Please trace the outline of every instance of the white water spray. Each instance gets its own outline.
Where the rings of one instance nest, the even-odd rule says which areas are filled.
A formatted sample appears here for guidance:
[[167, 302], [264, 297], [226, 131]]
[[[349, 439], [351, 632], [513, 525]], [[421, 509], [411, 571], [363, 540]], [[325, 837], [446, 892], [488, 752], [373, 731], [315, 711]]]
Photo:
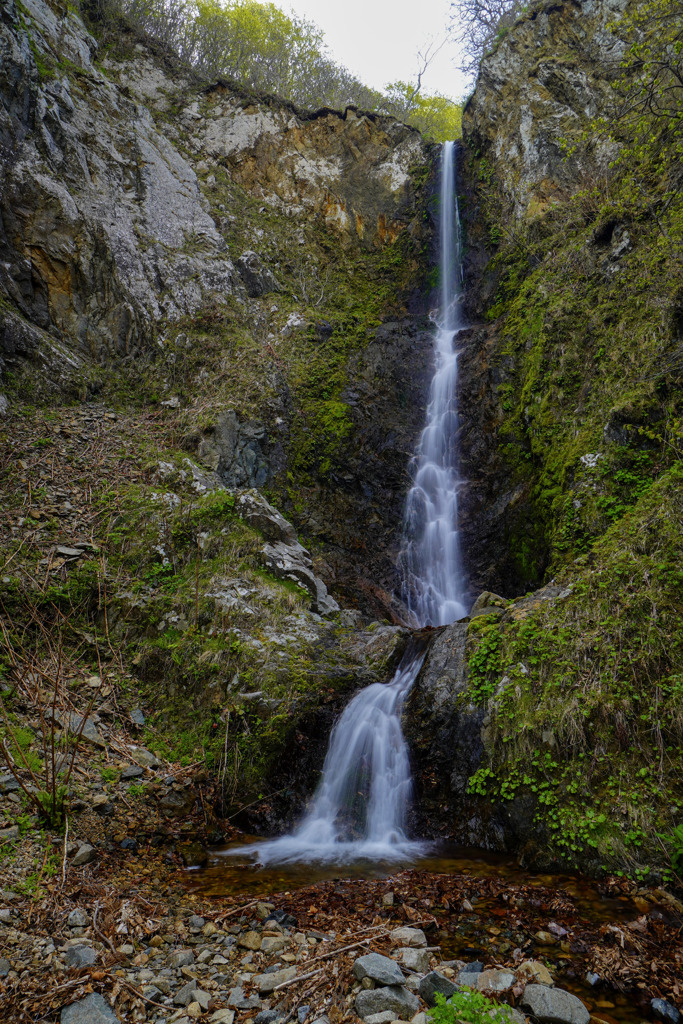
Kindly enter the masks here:
[[[321, 779], [308, 812], [290, 836], [226, 851], [232, 855], [250, 856], [263, 865], [302, 862], [408, 861], [426, 853], [427, 844], [408, 840], [405, 829], [412, 788], [408, 753], [401, 726], [402, 705], [421, 669], [424, 656], [408, 652], [390, 684], [374, 684], [361, 691], [348, 705], [332, 731]], [[464, 584], [457, 529], [457, 478], [453, 440], [457, 425], [456, 403], [457, 357], [453, 344], [459, 328], [458, 305], [461, 293], [460, 237], [455, 189], [454, 143], [443, 145], [440, 232], [442, 297], [436, 337], [436, 368], [432, 384], [427, 423], [416, 455], [414, 485], [407, 498], [403, 549], [400, 560], [404, 581], [402, 595], [420, 625], [442, 625], [464, 616]]]

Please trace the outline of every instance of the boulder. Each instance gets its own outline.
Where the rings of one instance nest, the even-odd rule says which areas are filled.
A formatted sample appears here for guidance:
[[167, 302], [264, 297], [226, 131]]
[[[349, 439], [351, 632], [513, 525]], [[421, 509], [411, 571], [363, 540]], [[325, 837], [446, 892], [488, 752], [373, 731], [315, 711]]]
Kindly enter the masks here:
[[581, 1000], [575, 996], [563, 990], [540, 985], [527, 985], [522, 998], [521, 1007], [533, 1015], [540, 1024], [590, 1024], [590, 1014]]
[[402, 963], [406, 969], [418, 973], [424, 973], [429, 971], [431, 956], [430, 952], [426, 949], [407, 947], [403, 947], [397, 951], [401, 958]]
[[397, 963], [391, 959], [376, 953], [370, 953], [354, 961], [353, 972], [356, 979], [360, 981], [367, 977], [383, 986], [402, 985], [404, 981], [403, 973]]
[[368, 1017], [390, 1010], [394, 1015], [394, 1019], [410, 1019], [419, 1010], [419, 1000], [402, 986], [393, 985], [369, 990], [362, 990], [357, 994], [355, 1002], [356, 1012], [365, 1021]]
[[62, 1009], [60, 1017], [60, 1024], [119, 1024], [119, 1019], [102, 996], [97, 993], [93, 993], [82, 999]]
[[421, 998], [430, 1006], [436, 1005], [436, 995], [440, 994], [448, 998], [454, 994], [458, 990], [458, 986], [452, 981], [438, 972], [432, 971], [421, 980], [418, 990]]

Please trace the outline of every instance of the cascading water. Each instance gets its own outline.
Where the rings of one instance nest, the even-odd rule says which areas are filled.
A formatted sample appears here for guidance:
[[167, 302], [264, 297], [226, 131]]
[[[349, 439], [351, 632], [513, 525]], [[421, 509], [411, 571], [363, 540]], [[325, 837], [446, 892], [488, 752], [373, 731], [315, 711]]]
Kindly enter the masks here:
[[[409, 650], [390, 684], [371, 684], [352, 699], [333, 729], [321, 779], [308, 812], [290, 835], [226, 852], [251, 857], [263, 865], [302, 862], [398, 861], [413, 859], [424, 853], [427, 845], [407, 839], [404, 827], [412, 790], [408, 753], [401, 727], [402, 705], [421, 668], [425, 656]], [[441, 304], [436, 333], [436, 365], [425, 427], [416, 456], [414, 484], [407, 498], [403, 549], [400, 557], [404, 599], [419, 625], [443, 625], [463, 616], [465, 588], [457, 530], [457, 500], [458, 480], [453, 439], [457, 425], [456, 402], [457, 357], [453, 344], [459, 328], [458, 305], [461, 293], [460, 240], [455, 187], [455, 144], [445, 143], [442, 158], [440, 236]]]
[[458, 358], [455, 341], [461, 327], [459, 306], [462, 293], [459, 216], [455, 191], [455, 143], [446, 143], [443, 148], [440, 214], [441, 300], [435, 341], [436, 362], [427, 414], [427, 420], [413, 464], [413, 484], [406, 502], [404, 526], [404, 544], [399, 560], [403, 580], [402, 597], [419, 625], [447, 625], [464, 616], [466, 587], [461, 557], [458, 529], [458, 498], [459, 482], [455, 441], [458, 423], [456, 397]]

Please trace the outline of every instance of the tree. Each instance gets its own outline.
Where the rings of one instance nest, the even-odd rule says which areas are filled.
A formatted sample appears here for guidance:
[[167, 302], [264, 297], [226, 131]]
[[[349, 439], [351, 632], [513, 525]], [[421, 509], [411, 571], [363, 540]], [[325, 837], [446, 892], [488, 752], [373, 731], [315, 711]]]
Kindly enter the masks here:
[[451, 4], [454, 38], [461, 46], [461, 70], [473, 76], [478, 73], [482, 58], [495, 42], [502, 37], [528, 5], [521, 0], [454, 0]]

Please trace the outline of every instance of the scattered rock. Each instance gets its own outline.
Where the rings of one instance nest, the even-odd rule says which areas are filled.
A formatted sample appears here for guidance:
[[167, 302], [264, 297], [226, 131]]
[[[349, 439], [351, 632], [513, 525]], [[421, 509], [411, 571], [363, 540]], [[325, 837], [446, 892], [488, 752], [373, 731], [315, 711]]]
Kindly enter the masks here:
[[78, 968], [94, 964], [97, 960], [97, 952], [89, 946], [81, 945], [69, 947], [66, 952], [66, 962], [68, 966]]
[[61, 1010], [60, 1024], [119, 1024], [119, 1020], [103, 997], [97, 993], [93, 993]]
[[0, 845], [17, 840], [20, 834], [18, 826], [13, 826], [7, 829], [0, 830]]
[[425, 949], [407, 947], [403, 947], [397, 951], [401, 958], [403, 965], [409, 970], [418, 973], [425, 973], [429, 971], [431, 956], [430, 952]]
[[354, 961], [353, 972], [356, 979], [360, 981], [367, 977], [383, 986], [402, 985], [404, 981], [403, 973], [397, 963], [391, 959], [376, 953], [370, 953]]
[[181, 968], [184, 966], [189, 966], [193, 964], [195, 959], [194, 953], [190, 950], [178, 950], [171, 954], [168, 961], [170, 967], [175, 968]]
[[477, 987], [480, 991], [503, 992], [508, 990], [515, 984], [516, 976], [512, 972], [503, 970], [492, 969], [481, 972], [477, 976]]
[[395, 985], [360, 991], [356, 996], [355, 1005], [358, 1015], [364, 1020], [371, 1016], [390, 1010], [394, 1015], [394, 1019], [409, 1019], [419, 1010], [419, 1000], [404, 987]]
[[430, 1006], [436, 1005], [436, 994], [440, 994], [449, 999], [458, 989], [458, 986], [452, 981], [439, 972], [433, 971], [421, 980], [418, 991], [421, 998]]
[[682, 1019], [681, 1013], [671, 1004], [660, 998], [656, 998], [651, 1001], [651, 1010], [658, 1020], [672, 1024], [678, 1024]]
[[233, 1024], [234, 1017], [235, 1015], [233, 1010], [227, 1009], [221, 1009], [213, 1013], [210, 1019], [211, 1024]]
[[260, 994], [272, 992], [277, 986], [296, 977], [298, 970], [294, 967], [284, 968], [284, 969], [258, 975], [254, 979], [254, 983], [258, 988]]
[[555, 983], [550, 973], [543, 963], [536, 961], [525, 961], [518, 967], [518, 972], [523, 975], [527, 981], [552, 987]]
[[160, 761], [150, 751], [143, 747], [131, 747], [131, 757], [140, 765], [153, 769], [160, 767]]
[[144, 774], [144, 769], [137, 765], [126, 767], [122, 772], [120, 777], [122, 781], [138, 778]]
[[11, 963], [6, 959], [0, 957], [0, 978], [6, 977], [11, 969]]
[[400, 927], [393, 930], [390, 934], [391, 941], [396, 945], [404, 947], [427, 947], [427, 940], [423, 930], [409, 927]]
[[81, 844], [78, 849], [72, 860], [72, 866], [81, 866], [90, 863], [95, 859], [96, 853], [94, 848], [88, 844]]
[[541, 985], [531, 984], [526, 987], [521, 1001], [522, 1008], [531, 1012], [540, 1024], [590, 1024], [590, 1014], [581, 1000], [566, 991]]
[[90, 918], [87, 912], [80, 908], [76, 908], [70, 912], [67, 919], [67, 924], [69, 928], [86, 928], [90, 922]]
[[261, 950], [262, 938], [259, 932], [251, 930], [239, 936], [238, 941], [238, 945], [241, 947], [251, 951], [256, 951]]

